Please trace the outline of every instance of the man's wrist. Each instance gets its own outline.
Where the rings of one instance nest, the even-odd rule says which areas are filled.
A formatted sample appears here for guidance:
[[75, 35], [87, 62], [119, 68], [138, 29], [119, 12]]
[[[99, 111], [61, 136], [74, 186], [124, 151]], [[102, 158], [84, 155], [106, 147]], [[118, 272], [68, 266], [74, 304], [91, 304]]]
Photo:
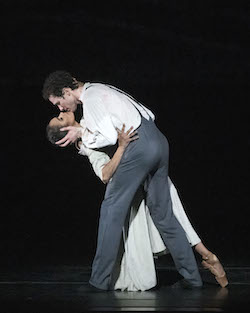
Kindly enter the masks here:
[[82, 137], [84, 133], [84, 128], [83, 127], [79, 127], [78, 132], [77, 134], [78, 138], [82, 138]]

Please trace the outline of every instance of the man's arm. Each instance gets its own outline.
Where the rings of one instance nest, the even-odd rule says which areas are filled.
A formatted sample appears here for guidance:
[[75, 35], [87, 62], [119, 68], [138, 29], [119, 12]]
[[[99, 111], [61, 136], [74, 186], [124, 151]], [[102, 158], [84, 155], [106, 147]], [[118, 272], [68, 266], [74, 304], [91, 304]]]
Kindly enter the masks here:
[[91, 141], [91, 137], [92, 138], [94, 134], [89, 130], [87, 129], [85, 121], [82, 119], [79, 126], [67, 126], [60, 129], [60, 131], [68, 131], [68, 133], [60, 140], [56, 142], [56, 144], [62, 147], [64, 147], [75, 142], [76, 142], [77, 139], [81, 138], [83, 142]]
[[83, 129], [81, 128], [83, 127], [68, 126], [60, 129], [60, 131], [68, 131], [68, 133], [60, 140], [54, 143], [62, 147], [66, 147], [66, 146], [75, 142], [79, 138], [81, 138]]
[[64, 131], [68, 131], [67, 135], [60, 140], [55, 143], [62, 147], [64, 147], [75, 142], [79, 138], [81, 138], [87, 148], [91, 149], [100, 148], [107, 146], [116, 144], [118, 138], [116, 129], [113, 124], [111, 120], [110, 116], [103, 114], [103, 118], [99, 118], [98, 126], [96, 131], [92, 132], [88, 129], [85, 120], [82, 119], [80, 123], [82, 127], [70, 126], [64, 127], [59, 130]]

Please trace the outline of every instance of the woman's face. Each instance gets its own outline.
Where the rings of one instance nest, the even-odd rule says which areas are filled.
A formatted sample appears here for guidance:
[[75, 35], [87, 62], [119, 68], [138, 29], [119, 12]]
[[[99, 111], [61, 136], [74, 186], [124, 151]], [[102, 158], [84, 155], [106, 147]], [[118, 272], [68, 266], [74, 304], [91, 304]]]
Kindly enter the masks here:
[[74, 113], [69, 111], [67, 112], [61, 112], [58, 116], [58, 117], [53, 118], [49, 123], [49, 125], [53, 127], [56, 126], [64, 127], [69, 126], [73, 126], [75, 122], [75, 120]]

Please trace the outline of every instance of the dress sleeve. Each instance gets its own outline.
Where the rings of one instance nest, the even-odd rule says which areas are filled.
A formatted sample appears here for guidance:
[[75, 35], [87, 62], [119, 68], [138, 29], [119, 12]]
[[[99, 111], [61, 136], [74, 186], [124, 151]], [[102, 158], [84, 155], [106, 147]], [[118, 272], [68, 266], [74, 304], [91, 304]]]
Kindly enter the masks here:
[[110, 160], [109, 156], [105, 153], [103, 152], [97, 151], [90, 149], [88, 149], [88, 151], [87, 155], [94, 171], [97, 176], [102, 180], [102, 170], [103, 168]]
[[173, 212], [175, 216], [181, 225], [184, 230], [186, 234], [186, 236], [191, 245], [194, 246], [200, 242], [201, 242], [201, 240], [191, 224], [186, 213], [182, 204], [176, 188], [170, 178], [168, 176], [168, 180], [170, 192], [173, 208]]

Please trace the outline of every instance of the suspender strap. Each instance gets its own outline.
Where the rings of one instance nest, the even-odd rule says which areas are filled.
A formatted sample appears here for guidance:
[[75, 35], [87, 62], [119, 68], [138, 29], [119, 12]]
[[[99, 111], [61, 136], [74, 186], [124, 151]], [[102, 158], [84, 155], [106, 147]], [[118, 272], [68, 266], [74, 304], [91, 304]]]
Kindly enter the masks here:
[[[129, 94], [125, 92], [124, 91], [117, 88], [111, 85], [106, 84], [107, 87], [108, 85], [108, 87], [117, 91], [123, 94], [129, 98], [130, 99], [137, 103], [144, 111], [150, 119], [151, 119], [151, 118], [147, 112], [139, 102]], [[135, 107], [138, 112], [139, 112], [140, 116], [144, 118], [141, 113], [139, 109], [134, 105], [132, 101], [131, 102], [134, 107]]]

